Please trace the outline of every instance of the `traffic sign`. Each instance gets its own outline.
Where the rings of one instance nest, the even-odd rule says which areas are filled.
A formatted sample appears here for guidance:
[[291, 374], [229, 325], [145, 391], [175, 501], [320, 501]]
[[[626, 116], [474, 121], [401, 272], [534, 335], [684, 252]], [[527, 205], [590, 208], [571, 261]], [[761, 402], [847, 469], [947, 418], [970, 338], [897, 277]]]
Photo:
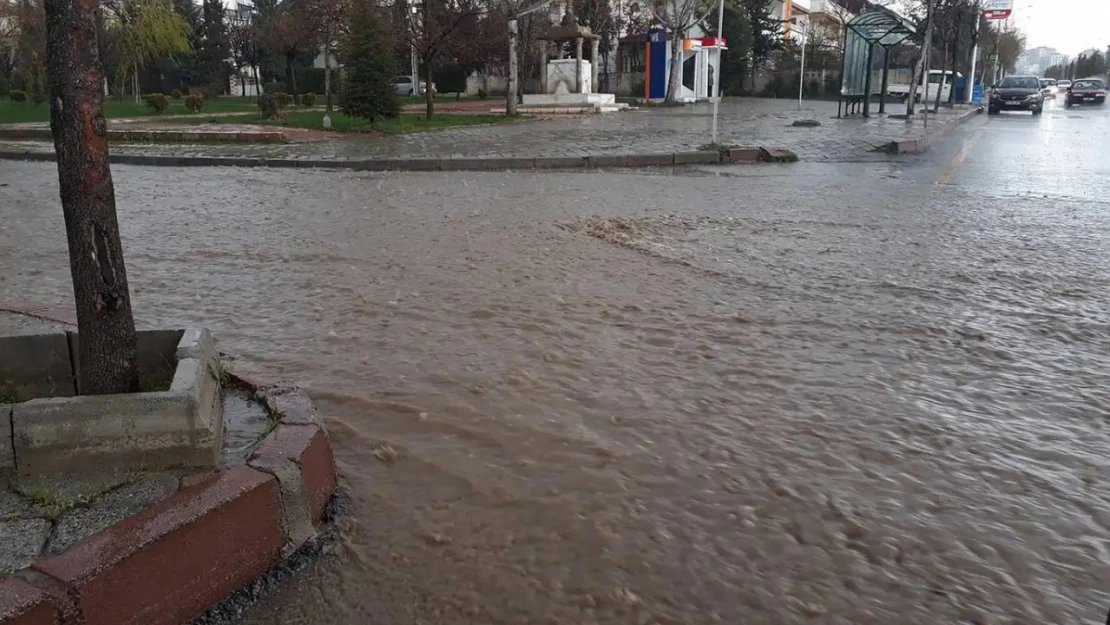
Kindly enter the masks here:
[[1010, 18], [1012, 14], [1013, 4], [1013, 0], [985, 0], [983, 7], [983, 18], [989, 20], [997, 20]]

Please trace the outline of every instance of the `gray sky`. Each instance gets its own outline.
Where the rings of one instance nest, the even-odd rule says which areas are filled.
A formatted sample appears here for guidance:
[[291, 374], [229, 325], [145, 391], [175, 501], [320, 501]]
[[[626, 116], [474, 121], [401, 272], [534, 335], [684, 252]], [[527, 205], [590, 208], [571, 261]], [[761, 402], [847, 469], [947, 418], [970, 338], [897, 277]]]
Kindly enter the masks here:
[[1094, 48], [1105, 51], [1110, 42], [1110, 0], [1014, 0], [1014, 24], [1027, 34], [1027, 47], [1047, 46], [1056, 48], [1061, 52], [1072, 56], [1088, 48]]

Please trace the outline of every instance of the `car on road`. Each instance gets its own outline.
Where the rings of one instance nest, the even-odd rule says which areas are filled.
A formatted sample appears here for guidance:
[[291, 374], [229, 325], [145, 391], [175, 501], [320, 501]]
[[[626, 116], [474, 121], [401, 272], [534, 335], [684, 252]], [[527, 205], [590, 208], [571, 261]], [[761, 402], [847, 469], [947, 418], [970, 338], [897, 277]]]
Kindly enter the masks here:
[[1044, 103], [1044, 94], [1041, 88], [1040, 79], [1035, 76], [1007, 76], [991, 88], [988, 109], [988, 114], [996, 115], [1003, 110], [1028, 110], [1035, 116], [1042, 115]]
[[1062, 79], [1057, 81], [1058, 92], [1063, 93], [1061, 92], [1066, 92], [1067, 88], [1071, 87], [1072, 83], [1070, 80]]
[[1096, 79], [1082, 79], [1075, 81], [1067, 90], [1067, 94], [1065, 105], [1070, 106], [1078, 104], [1094, 104], [1101, 105], [1106, 102], [1107, 94], [1106, 87], [1102, 80]]
[[1046, 78], [1040, 80], [1041, 89], [1045, 97], [1056, 99], [1058, 93], [1058, 88], [1056, 79]]
[[[416, 92], [413, 87], [414, 84], [412, 76], [397, 76], [394, 83], [394, 88], [397, 95], [403, 96], [424, 95], [427, 89], [427, 81], [420, 81], [419, 86], [419, 92]], [[436, 96], [437, 90], [433, 83], [432, 90], [432, 94]]]

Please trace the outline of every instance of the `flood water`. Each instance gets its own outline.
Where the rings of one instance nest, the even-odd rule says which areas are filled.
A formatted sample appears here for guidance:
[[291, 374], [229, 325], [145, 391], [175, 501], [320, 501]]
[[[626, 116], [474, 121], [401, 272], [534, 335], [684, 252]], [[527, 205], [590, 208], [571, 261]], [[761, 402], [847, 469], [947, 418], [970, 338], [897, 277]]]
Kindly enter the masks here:
[[[317, 624], [890, 624], [1101, 623], [1110, 604], [1110, 444], [1107, 440], [1110, 356], [1110, 223], [1105, 200], [1035, 202], [1010, 194], [935, 187], [889, 165], [853, 170], [827, 164], [724, 177], [668, 172], [591, 174], [368, 174], [296, 171], [114, 168], [134, 306], [141, 325], [207, 324], [230, 351], [308, 386], [325, 416], [351, 508], [337, 549], [253, 610], [246, 622]], [[54, 165], [0, 162], [0, 300], [65, 303], [71, 296]]]

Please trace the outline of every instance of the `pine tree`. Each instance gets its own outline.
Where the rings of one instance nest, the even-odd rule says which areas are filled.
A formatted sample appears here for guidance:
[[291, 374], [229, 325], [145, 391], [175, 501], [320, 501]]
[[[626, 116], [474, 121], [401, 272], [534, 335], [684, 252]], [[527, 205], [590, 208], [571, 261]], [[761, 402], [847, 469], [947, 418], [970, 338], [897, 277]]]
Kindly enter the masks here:
[[751, 37], [751, 44], [749, 57], [753, 84], [756, 70], [770, 55], [782, 47], [782, 23], [771, 14], [771, 0], [741, 0], [744, 9], [747, 16]]
[[343, 110], [347, 115], [372, 120], [397, 117], [399, 113], [399, 105], [393, 84], [396, 71], [392, 45], [393, 37], [386, 19], [372, 10], [364, 10], [356, 12], [350, 19], [348, 35], [343, 47], [343, 58], [348, 59], [345, 70]]
[[742, 4], [737, 0], [727, 1], [724, 8], [723, 38], [725, 38], [727, 47], [722, 56], [720, 71], [720, 89], [722, 95], [739, 95], [742, 91], [745, 78], [749, 70], [749, 55], [752, 43], [752, 36], [747, 12]]
[[211, 94], [223, 93], [226, 87], [229, 70], [227, 61], [231, 57], [230, 42], [227, 30], [226, 10], [221, 0], [203, 0], [201, 12], [201, 29], [197, 49], [198, 77], [200, 81]]

